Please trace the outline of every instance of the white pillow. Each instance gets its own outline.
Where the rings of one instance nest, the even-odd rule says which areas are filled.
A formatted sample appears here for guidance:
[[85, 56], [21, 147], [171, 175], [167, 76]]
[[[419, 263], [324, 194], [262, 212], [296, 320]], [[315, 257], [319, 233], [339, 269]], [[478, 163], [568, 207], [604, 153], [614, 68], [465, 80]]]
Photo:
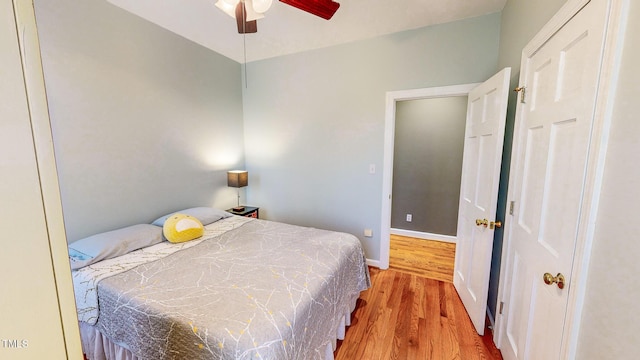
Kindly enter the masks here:
[[225, 218], [232, 216], [233, 215], [225, 211], [214, 208], [208, 207], [195, 207], [171, 213], [161, 217], [152, 222], [152, 224], [161, 227], [163, 227], [166, 220], [172, 215], [180, 213], [181, 214], [189, 215], [198, 219], [202, 224], [204, 226]]
[[162, 234], [162, 229], [149, 224], [139, 224], [107, 232], [96, 234], [74, 242], [68, 245], [71, 269], [75, 270], [102, 260], [120, 256], [141, 248], [157, 244], [163, 241]]

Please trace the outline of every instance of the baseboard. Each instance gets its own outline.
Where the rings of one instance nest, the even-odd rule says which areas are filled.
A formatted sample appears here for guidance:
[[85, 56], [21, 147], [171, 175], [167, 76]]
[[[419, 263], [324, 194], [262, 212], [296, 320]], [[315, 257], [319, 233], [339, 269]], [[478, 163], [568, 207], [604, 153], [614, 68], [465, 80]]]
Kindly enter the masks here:
[[424, 239], [433, 240], [452, 243], [457, 243], [457, 237], [455, 236], [446, 235], [429, 233], [410, 230], [391, 228], [390, 230], [390, 234], [417, 238]]
[[380, 268], [382, 269], [380, 265], [381, 262], [379, 260], [369, 259], [367, 257], [366, 261], [367, 265], [374, 267]]

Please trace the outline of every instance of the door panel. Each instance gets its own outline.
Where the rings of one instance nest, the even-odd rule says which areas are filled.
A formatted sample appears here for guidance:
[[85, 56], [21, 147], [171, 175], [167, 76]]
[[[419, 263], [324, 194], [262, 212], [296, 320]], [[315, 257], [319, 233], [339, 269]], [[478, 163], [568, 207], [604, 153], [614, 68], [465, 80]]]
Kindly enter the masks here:
[[543, 128], [540, 126], [527, 129], [526, 151], [523, 172], [524, 173], [523, 180], [521, 198], [522, 209], [518, 218], [518, 225], [520, 225], [522, 230], [530, 234], [540, 226], [539, 222], [541, 210], [541, 203], [536, 200], [541, 198], [544, 181], [542, 174], [546, 165], [543, 153], [531, 150], [546, 147], [543, 131]]
[[463, 157], [463, 166], [459, 207], [456, 255], [454, 274], [454, 284], [478, 333], [483, 335], [490, 267], [493, 244], [493, 227], [488, 225], [476, 225], [476, 219], [494, 221], [503, 142], [510, 73], [510, 68], [506, 68], [470, 92], [468, 98], [468, 106]]
[[[496, 161], [496, 157], [501, 158], [502, 146], [497, 150], [497, 144], [504, 142], [500, 139], [496, 139], [492, 134], [485, 134], [480, 137], [480, 147], [479, 154], [482, 156], [478, 159], [479, 167], [483, 170], [478, 172], [477, 185], [486, 185], [494, 183], [494, 176], [493, 166], [495, 166]], [[480, 187], [476, 193], [477, 199], [475, 204], [479, 210], [484, 212], [495, 206], [496, 199], [493, 198], [492, 193], [485, 187]], [[499, 118], [499, 115], [489, 114], [487, 117]], [[499, 155], [495, 153], [499, 151]], [[494, 218], [493, 214], [490, 218]]]
[[[512, 276], [514, 285], [511, 289], [512, 309], [513, 313], [525, 314], [529, 314], [528, 307], [529, 303], [527, 300], [531, 295], [531, 289], [524, 286], [528, 283], [525, 279], [528, 272], [525, 264], [520, 261], [520, 253], [514, 254], [513, 272]], [[521, 334], [526, 334], [527, 330], [526, 325], [528, 320], [523, 317], [510, 317], [507, 322], [506, 327], [506, 337], [509, 346], [513, 348], [516, 352], [520, 352], [520, 349], [524, 347], [523, 339], [527, 338]]]
[[[465, 149], [469, 149], [469, 151], [465, 151], [463, 157], [463, 163], [468, 163], [468, 171], [472, 174], [477, 174], [479, 166], [479, 161], [478, 157], [480, 152], [480, 142], [478, 137], [474, 137], [467, 140], [464, 145]], [[464, 205], [471, 205], [475, 201], [474, 197], [476, 196], [476, 188], [477, 182], [469, 181], [462, 184], [463, 192], [462, 190]]]
[[[588, 145], [580, 139], [589, 135], [580, 133], [589, 127], [579, 125], [577, 119], [561, 121], [550, 125], [549, 157], [547, 169], [546, 189], [542, 205], [542, 216], [538, 238], [539, 243], [551, 255], [557, 258], [561, 255], [571, 258], [573, 251], [573, 242], [569, 240], [575, 237], [579, 211], [580, 198], [582, 191], [581, 184], [587, 157], [580, 154], [581, 151], [585, 153]], [[561, 202], [555, 201], [557, 199], [565, 199]]]

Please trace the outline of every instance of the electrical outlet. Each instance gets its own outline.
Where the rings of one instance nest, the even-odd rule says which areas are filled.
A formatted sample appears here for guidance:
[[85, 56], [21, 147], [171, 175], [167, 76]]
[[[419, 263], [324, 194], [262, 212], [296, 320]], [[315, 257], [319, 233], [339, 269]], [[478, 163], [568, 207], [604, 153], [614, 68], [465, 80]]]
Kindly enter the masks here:
[[372, 229], [365, 229], [364, 232], [364, 236], [367, 237], [372, 237], [373, 233], [372, 235]]
[[412, 222], [412, 214], [407, 214], [406, 217], [406, 222]]

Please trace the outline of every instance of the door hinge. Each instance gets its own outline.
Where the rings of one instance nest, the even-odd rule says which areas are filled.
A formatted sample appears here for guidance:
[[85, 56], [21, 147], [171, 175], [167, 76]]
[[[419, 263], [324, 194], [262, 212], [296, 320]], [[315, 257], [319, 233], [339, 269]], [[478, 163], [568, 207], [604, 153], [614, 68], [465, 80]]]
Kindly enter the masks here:
[[514, 89], [515, 92], [519, 92], [521, 96], [520, 97], [520, 101], [521, 103], [525, 103], [526, 88], [524, 86], [520, 86]]
[[504, 302], [500, 302], [499, 313], [499, 315], [502, 315], [504, 306]]
[[513, 215], [514, 211], [514, 207], [515, 201], [510, 201], [509, 210], [509, 215]]

